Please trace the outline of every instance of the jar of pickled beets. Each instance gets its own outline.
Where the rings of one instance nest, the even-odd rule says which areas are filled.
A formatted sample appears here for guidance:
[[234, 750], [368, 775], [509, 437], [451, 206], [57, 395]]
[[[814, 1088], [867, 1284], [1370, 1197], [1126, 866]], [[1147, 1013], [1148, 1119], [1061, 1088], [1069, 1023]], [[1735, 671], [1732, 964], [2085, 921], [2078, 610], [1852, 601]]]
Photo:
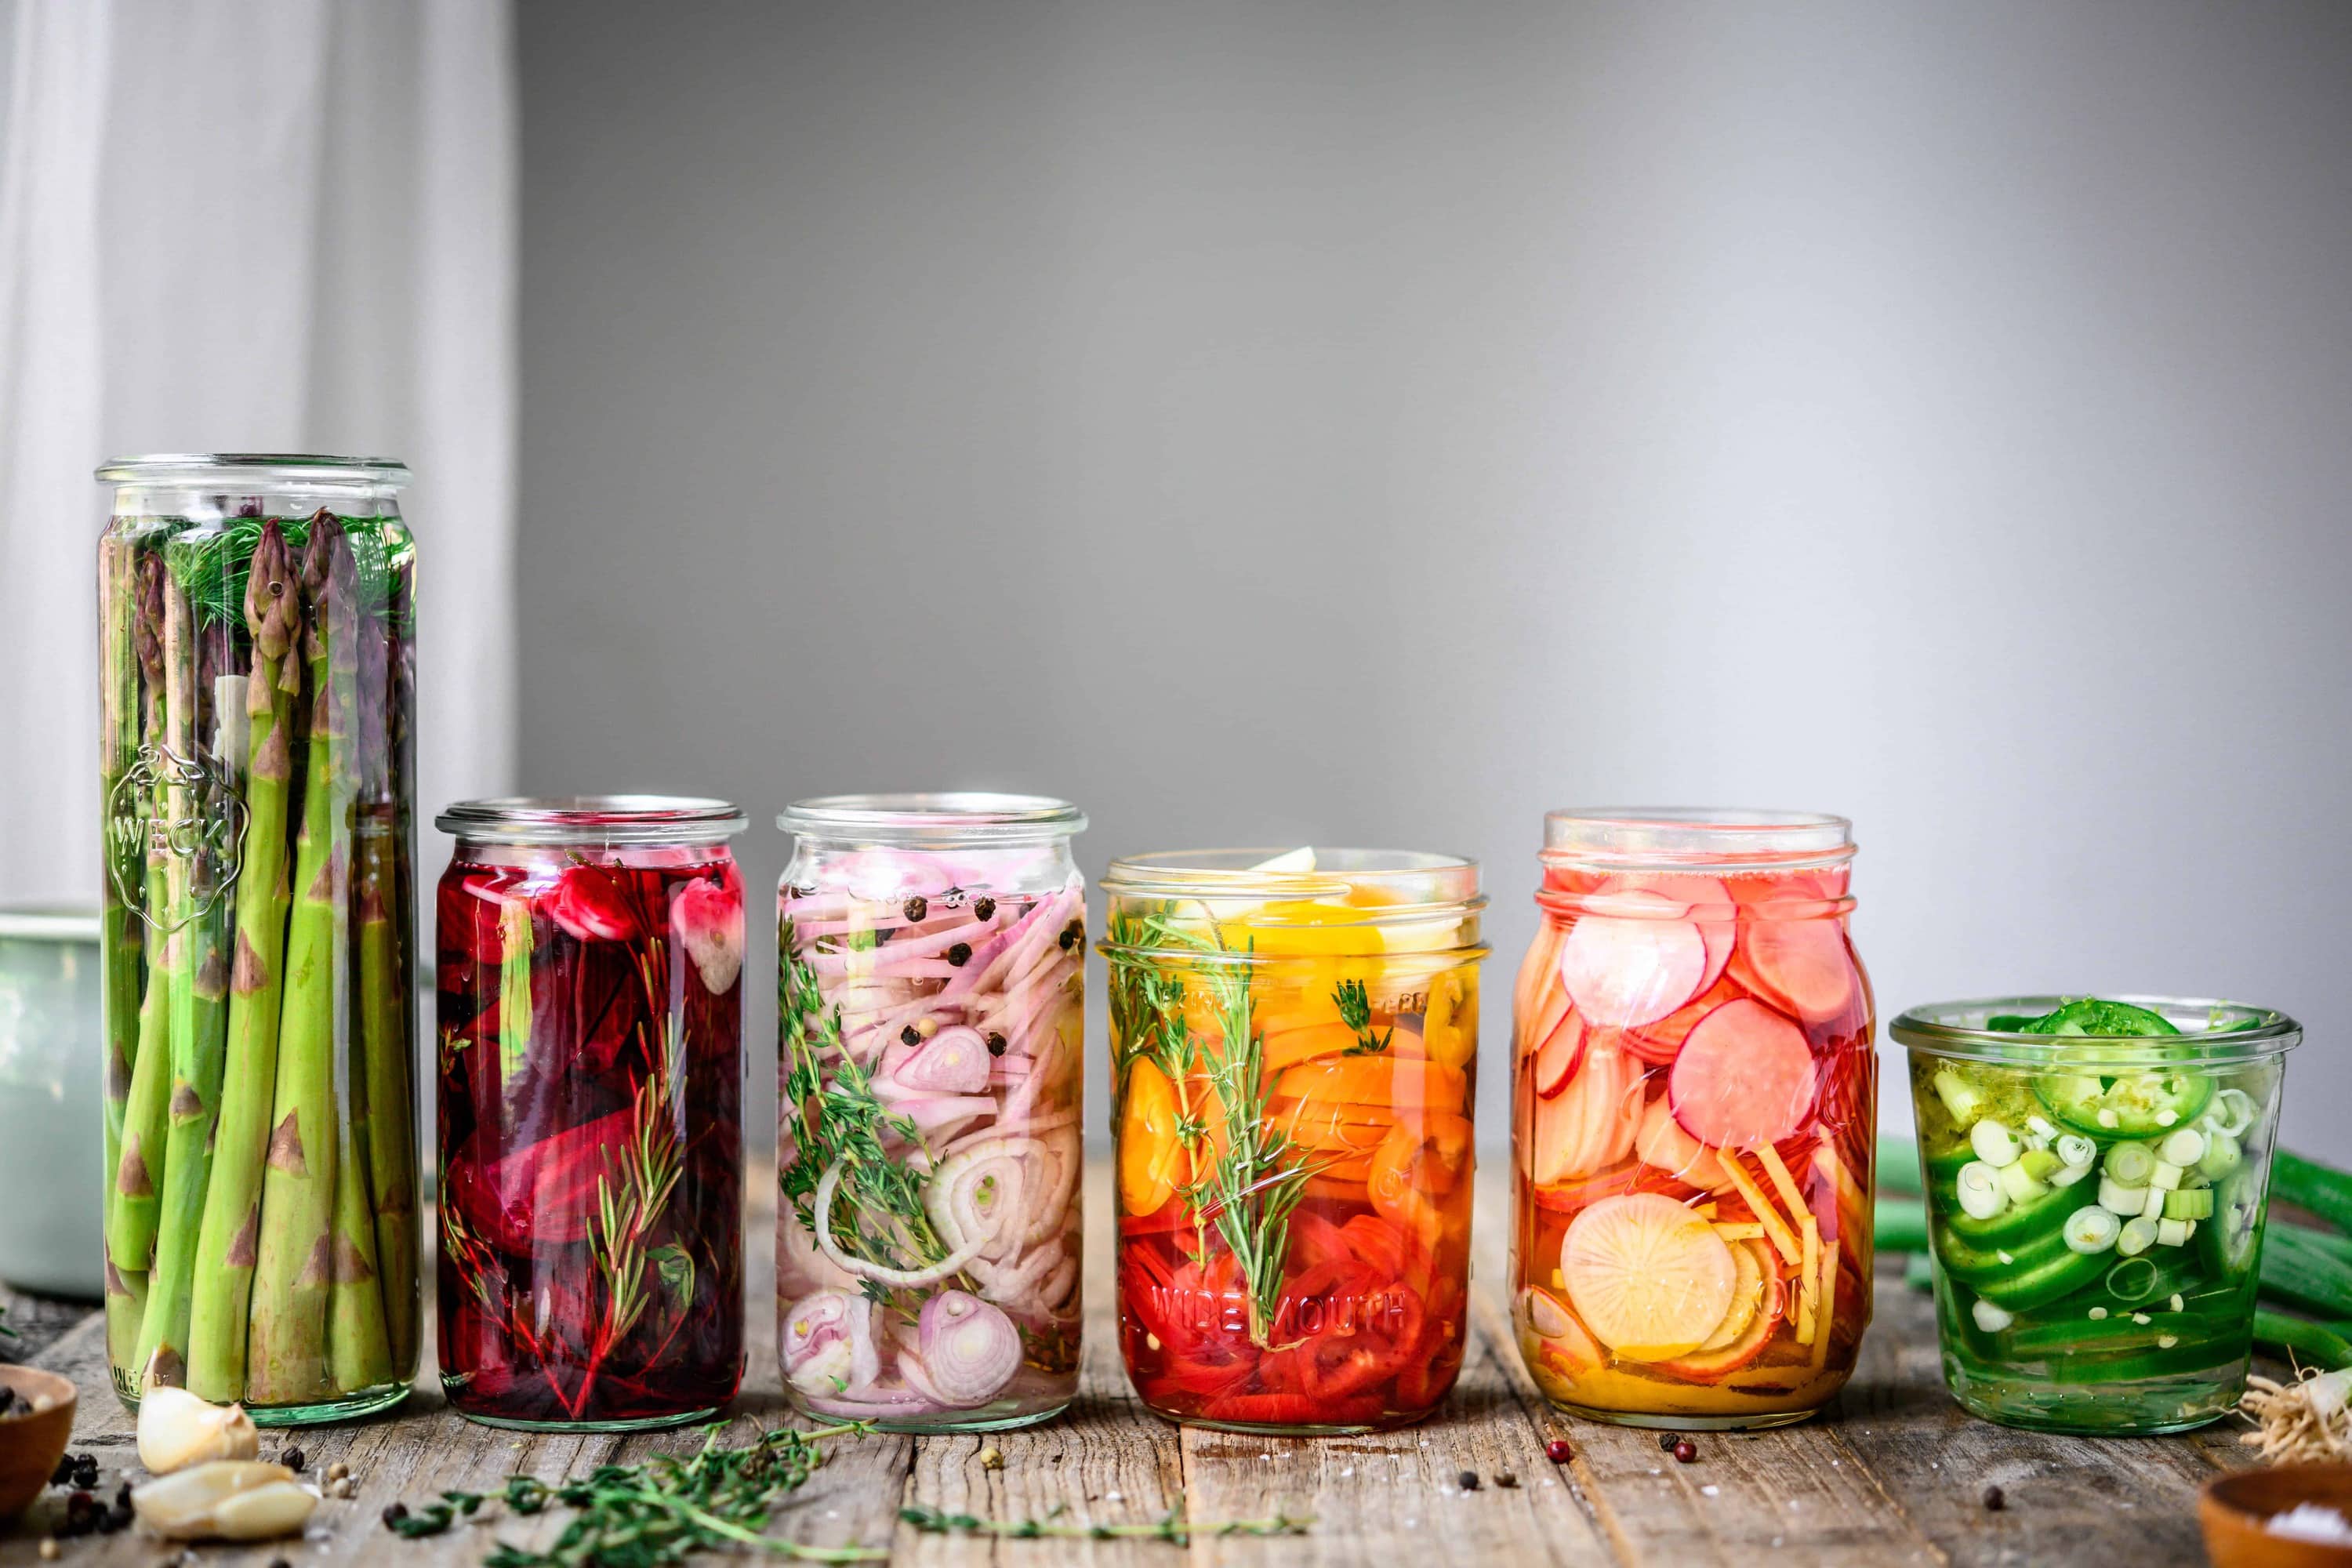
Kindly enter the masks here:
[[1317, 848], [1150, 855], [1114, 861], [1105, 879], [1118, 1199], [1117, 1281], [1121, 1350], [1131, 1382], [1149, 1408], [1178, 1421], [1232, 1430], [1310, 1435], [1360, 1433], [1407, 1425], [1431, 1414], [1453, 1385], [1464, 1358], [1475, 1152], [1473, 1121], [1483, 899], [1475, 862], [1428, 853]]
[[743, 1368], [741, 1054], [743, 889], [728, 841], [747, 825], [736, 806], [709, 799], [621, 795], [486, 800], [452, 805], [437, 821], [458, 843], [438, 890], [439, 1356], [444, 1390], [455, 1410], [482, 1424], [521, 1429], [629, 1430], [709, 1419], [736, 1394]]
[[1030, 795], [947, 793], [838, 796], [797, 802], [779, 820], [796, 840], [780, 894], [778, 1303], [780, 1352], [787, 1391], [802, 1412], [908, 1431], [1002, 1430], [1050, 1419], [1076, 1394], [1080, 1340], [1085, 888], [1069, 847], [1086, 818], [1067, 802]]
[[1849, 1377], [1870, 1310], [1875, 1080], [1872, 990], [1847, 933], [1850, 824], [1832, 816], [1729, 809], [1592, 809], [1547, 816], [1538, 932], [1520, 968], [1514, 996], [1514, 1317], [1525, 1363], [1546, 1395], [1572, 1414], [1626, 1425], [1747, 1429], [1798, 1421], [1820, 1407]]

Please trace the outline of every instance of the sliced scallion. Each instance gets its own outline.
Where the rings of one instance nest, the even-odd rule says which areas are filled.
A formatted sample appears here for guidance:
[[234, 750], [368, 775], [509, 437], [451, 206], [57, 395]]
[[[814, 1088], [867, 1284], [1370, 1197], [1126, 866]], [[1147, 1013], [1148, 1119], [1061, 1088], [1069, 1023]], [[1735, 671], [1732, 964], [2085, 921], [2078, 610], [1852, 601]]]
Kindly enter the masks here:
[[1989, 1220], [2000, 1214], [2008, 1205], [2009, 1199], [2002, 1187], [1999, 1169], [1980, 1161], [1971, 1161], [1961, 1167], [1955, 1177], [1958, 1195], [1962, 1210], [1972, 1218]]
[[2103, 1167], [2106, 1174], [2126, 1186], [2145, 1186], [2156, 1164], [2156, 1155], [2147, 1145], [2135, 1142], [2121, 1142], [2107, 1150]]
[[2063, 1233], [2065, 1245], [2075, 1253], [2087, 1255], [2107, 1251], [2115, 1247], [2124, 1223], [2114, 1214], [2099, 1206], [2087, 1206], [2074, 1211], [2063, 1223]]
[[2011, 1130], [1996, 1119], [1987, 1118], [1978, 1121], [1970, 1131], [1970, 1145], [1979, 1160], [1996, 1168], [2004, 1168], [2017, 1162], [2021, 1152], [2019, 1141]]

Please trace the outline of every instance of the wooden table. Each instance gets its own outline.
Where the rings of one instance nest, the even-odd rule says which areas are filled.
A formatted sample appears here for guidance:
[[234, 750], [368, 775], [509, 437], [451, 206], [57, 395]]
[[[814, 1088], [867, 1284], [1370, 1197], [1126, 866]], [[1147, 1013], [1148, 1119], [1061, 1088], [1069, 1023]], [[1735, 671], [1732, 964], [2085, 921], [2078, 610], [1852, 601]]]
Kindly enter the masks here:
[[[906, 1502], [1006, 1519], [1042, 1514], [1060, 1504], [1078, 1521], [1151, 1521], [1180, 1502], [1200, 1521], [1286, 1513], [1318, 1521], [1299, 1538], [1194, 1542], [1193, 1563], [1427, 1564], [1450, 1562], [1660, 1564], [1862, 1563], [2079, 1563], [2133, 1568], [2201, 1562], [2195, 1489], [2218, 1468], [2247, 1462], [2232, 1422], [2176, 1438], [2093, 1441], [2020, 1433], [1967, 1418], [1942, 1391], [1928, 1301], [1884, 1272], [1859, 1373], [1830, 1413], [1802, 1426], [1751, 1436], [1697, 1436], [1698, 1461], [1677, 1465], [1650, 1433], [1566, 1420], [1553, 1413], [1521, 1371], [1500, 1299], [1505, 1196], [1493, 1172], [1483, 1175], [1472, 1347], [1460, 1384], [1440, 1415], [1414, 1429], [1352, 1440], [1279, 1440], [1173, 1427], [1139, 1407], [1118, 1363], [1108, 1263], [1108, 1172], [1090, 1170], [1087, 1347], [1079, 1396], [1066, 1419], [1022, 1433], [916, 1439], [888, 1435], [845, 1441], [772, 1531], [806, 1542], [888, 1547], [893, 1563], [1176, 1563], [1188, 1551], [1160, 1541], [1004, 1542], [919, 1534], [897, 1520]], [[425, 1568], [478, 1563], [492, 1536], [542, 1542], [560, 1527], [556, 1517], [487, 1523], [424, 1542], [400, 1542], [378, 1522], [386, 1503], [427, 1501], [442, 1488], [493, 1491], [517, 1468], [551, 1479], [609, 1460], [699, 1444], [700, 1434], [524, 1436], [470, 1425], [446, 1410], [436, 1391], [419, 1393], [400, 1415], [295, 1437], [315, 1468], [342, 1458], [362, 1483], [358, 1500], [322, 1503], [311, 1543], [204, 1549], [207, 1563], [259, 1568], [279, 1557]], [[72, 1375], [82, 1392], [77, 1443], [110, 1471], [135, 1465], [130, 1424], [108, 1388], [102, 1316], [86, 1308], [10, 1297], [18, 1358]], [[758, 1203], [751, 1217], [751, 1373], [730, 1439], [783, 1421], [768, 1290], [772, 1206]], [[173, 1552], [134, 1532], [66, 1542], [64, 1562], [89, 1568], [159, 1568]], [[13, 1536], [0, 1533], [0, 1564], [33, 1563], [37, 1535], [63, 1494], [51, 1493]], [[1565, 1467], [1544, 1457], [1555, 1436], [1574, 1446]], [[1988, 1512], [1980, 1499], [1989, 1483], [2003, 1489], [2006, 1508]], [[990, 1446], [1002, 1451], [1001, 1470], [981, 1462]], [[289, 1439], [265, 1435], [265, 1458]]]

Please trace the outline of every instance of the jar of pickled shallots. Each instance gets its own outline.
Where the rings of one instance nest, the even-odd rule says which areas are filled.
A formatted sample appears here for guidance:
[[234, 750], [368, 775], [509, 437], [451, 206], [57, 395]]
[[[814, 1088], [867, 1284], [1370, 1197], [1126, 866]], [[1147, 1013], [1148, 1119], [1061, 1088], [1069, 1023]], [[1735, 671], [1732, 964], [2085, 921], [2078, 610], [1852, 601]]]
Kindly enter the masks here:
[[788, 1394], [803, 1412], [910, 1431], [1004, 1429], [1050, 1419], [1075, 1396], [1080, 1348], [1084, 889], [1069, 844], [1086, 820], [1068, 802], [1024, 795], [947, 793], [836, 796], [799, 802], [779, 819], [796, 843], [780, 893], [778, 1303], [780, 1352]]
[[1560, 810], [1547, 816], [1538, 932], [1518, 973], [1514, 999], [1514, 1211], [1510, 1275], [1519, 1345], [1530, 1374], [1551, 1400], [1572, 1414], [1629, 1425], [1728, 1429], [1788, 1424], [1816, 1411], [1850, 1375], [1870, 1310], [1875, 1069], [1872, 991], [1848, 934], [1850, 826], [1835, 816], [1741, 810]]
[[438, 896], [440, 1219], [438, 1338], [442, 1386], [454, 1410], [484, 1425], [520, 1429], [631, 1430], [709, 1419], [737, 1393], [743, 1369], [741, 1046], [744, 895], [729, 840], [746, 826], [736, 806], [715, 800], [648, 795], [505, 798], [455, 804], [436, 822], [458, 840]]
[[194, 454], [117, 459], [98, 470], [114, 501], [98, 552], [100, 666], [106, 1310], [111, 1382], [127, 1405], [158, 1384], [245, 1405], [257, 1423], [280, 1425], [347, 1418], [400, 1403], [420, 1355], [418, 1203], [413, 1056], [415, 552], [398, 502], [409, 472], [384, 458]]
[[1121, 1349], [1131, 1382], [1150, 1409], [1181, 1422], [1234, 1430], [1313, 1435], [1359, 1433], [1407, 1425], [1432, 1413], [1454, 1384], [1464, 1358], [1475, 1158], [1473, 1122], [1483, 899], [1475, 863], [1437, 854], [1314, 848], [1150, 855], [1115, 860], [1105, 879], [1118, 1205], [1118, 1300]]

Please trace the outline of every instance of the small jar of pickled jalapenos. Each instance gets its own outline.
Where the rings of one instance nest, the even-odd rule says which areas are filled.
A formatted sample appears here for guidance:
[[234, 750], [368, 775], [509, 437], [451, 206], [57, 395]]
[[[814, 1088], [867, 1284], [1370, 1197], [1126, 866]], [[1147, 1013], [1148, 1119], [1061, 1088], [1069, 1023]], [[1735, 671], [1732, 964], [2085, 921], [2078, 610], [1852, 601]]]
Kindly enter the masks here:
[[2205, 1001], [2040, 997], [1938, 1005], [1905, 1012], [1890, 1031], [1908, 1050], [1927, 1205], [1940, 1344], [1947, 1384], [1969, 1412], [2003, 1425], [2086, 1435], [2146, 1435], [2198, 1427], [2235, 1408], [2248, 1365], [2267, 1185], [2285, 1052], [2302, 1040], [2300, 1026], [2275, 1011]]

